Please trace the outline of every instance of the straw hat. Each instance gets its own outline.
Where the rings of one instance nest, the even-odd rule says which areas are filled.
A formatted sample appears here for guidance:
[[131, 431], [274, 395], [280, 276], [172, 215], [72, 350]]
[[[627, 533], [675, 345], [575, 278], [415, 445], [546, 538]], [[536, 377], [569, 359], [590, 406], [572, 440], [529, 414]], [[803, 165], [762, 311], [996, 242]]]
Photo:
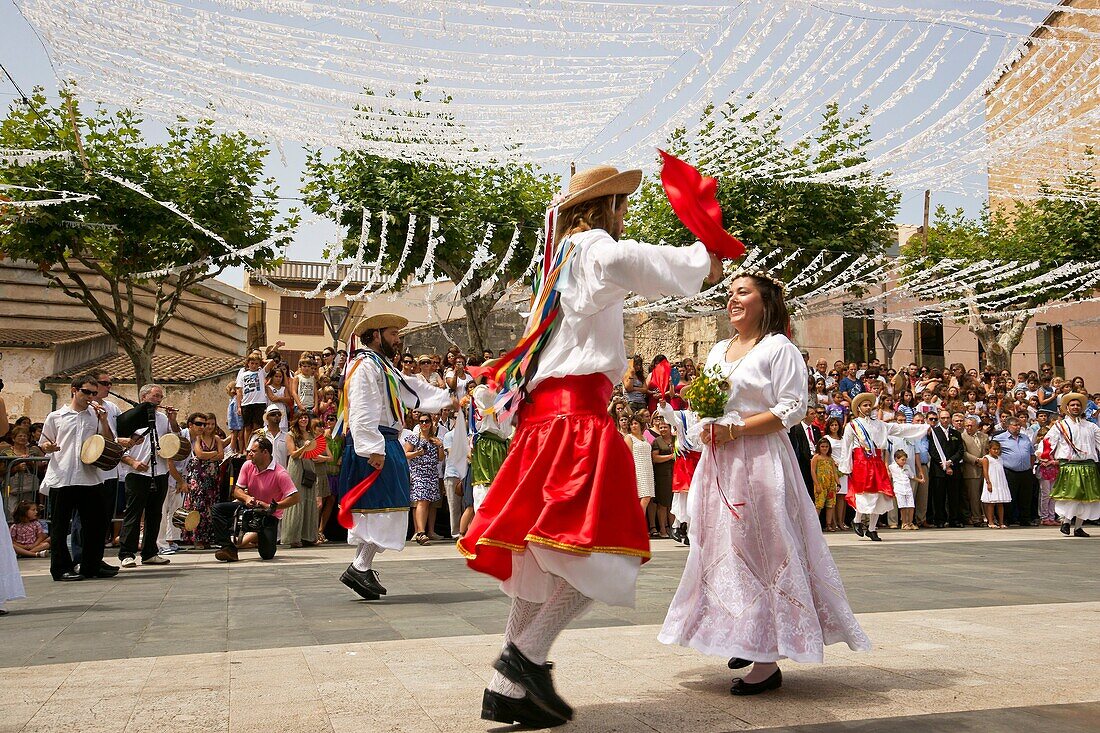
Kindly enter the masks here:
[[1081, 393], [1075, 392], [1070, 392], [1059, 399], [1059, 404], [1062, 409], [1066, 409], [1070, 401], [1075, 400], [1079, 400], [1083, 408], [1087, 406], [1089, 401], [1087, 396]]
[[355, 327], [355, 333], [361, 336], [364, 331], [372, 329], [382, 329], [391, 328], [404, 329], [408, 324], [408, 319], [398, 315], [385, 313], [380, 313], [365, 318]]
[[865, 392], [854, 397], [851, 402], [851, 409], [853, 416], [860, 416], [859, 408], [865, 402], [870, 403], [873, 409], [876, 401], [876, 397], [873, 393]]
[[577, 204], [604, 196], [615, 195], [628, 195], [634, 193], [640, 185], [643, 171], [635, 169], [620, 172], [616, 167], [601, 165], [575, 173], [570, 179], [567, 195], [558, 205], [558, 209], [563, 211]]

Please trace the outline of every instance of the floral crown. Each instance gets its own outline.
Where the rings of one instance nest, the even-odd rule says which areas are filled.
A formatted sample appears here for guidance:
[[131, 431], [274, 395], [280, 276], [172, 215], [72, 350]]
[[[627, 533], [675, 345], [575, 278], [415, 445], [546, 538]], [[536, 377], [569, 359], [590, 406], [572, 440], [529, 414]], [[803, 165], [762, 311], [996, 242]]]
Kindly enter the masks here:
[[771, 283], [777, 287], [785, 299], [788, 295], [788, 287], [786, 283], [769, 273], [763, 270], [755, 268], [740, 268], [735, 270], [731, 278], [730, 282], [744, 276], [750, 276], [762, 279]]

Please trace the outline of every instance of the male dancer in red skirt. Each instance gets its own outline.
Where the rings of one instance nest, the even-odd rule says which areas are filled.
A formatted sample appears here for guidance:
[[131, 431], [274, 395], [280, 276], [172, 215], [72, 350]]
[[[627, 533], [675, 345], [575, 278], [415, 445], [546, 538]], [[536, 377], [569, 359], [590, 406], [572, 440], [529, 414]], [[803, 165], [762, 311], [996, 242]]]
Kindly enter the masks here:
[[497, 672], [483, 697], [483, 719], [542, 727], [561, 724], [572, 718], [573, 710], [555, 691], [546, 659], [553, 642], [565, 627], [597, 601], [633, 607], [638, 567], [650, 557], [647, 525], [638, 501], [632, 457], [606, 410], [613, 384], [626, 370], [623, 323], [623, 301], [631, 291], [650, 298], [695, 294], [705, 280], [716, 282], [722, 277], [721, 262], [700, 243], [683, 248], [620, 241], [628, 196], [638, 188], [643, 174], [601, 166], [573, 175], [567, 196], [556, 207], [543, 275], [525, 337], [499, 368], [502, 375], [508, 363], [522, 364], [514, 393], [523, 398], [510, 451], [459, 547], [471, 568], [497, 577], [512, 600], [503, 653], [494, 665]]

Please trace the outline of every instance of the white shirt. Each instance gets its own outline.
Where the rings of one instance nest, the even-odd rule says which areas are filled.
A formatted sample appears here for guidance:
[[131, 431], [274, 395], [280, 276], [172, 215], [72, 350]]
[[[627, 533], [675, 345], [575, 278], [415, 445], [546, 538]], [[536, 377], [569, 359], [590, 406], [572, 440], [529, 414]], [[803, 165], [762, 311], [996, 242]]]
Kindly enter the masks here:
[[455, 427], [446, 433], [442, 441], [446, 454], [444, 478], [464, 478], [468, 470], [468, 461], [469, 447], [465, 420], [455, 420]]
[[[117, 439], [117, 418], [123, 411], [113, 402], [106, 400], [97, 401], [106, 411], [111, 429]], [[116, 468], [108, 470], [99, 470], [100, 480], [105, 481], [119, 478], [119, 468], [117, 465]], [[124, 465], [120, 463], [119, 466]]]
[[561, 320], [540, 355], [537, 373], [527, 388], [532, 389], [545, 378], [603, 373], [613, 383], [619, 383], [627, 368], [624, 340], [623, 310], [625, 298], [632, 292], [650, 299], [668, 296], [683, 296], [697, 293], [710, 270], [710, 257], [703, 244], [698, 242], [688, 248], [643, 244], [628, 240], [616, 241], [605, 231], [598, 229], [571, 235], [576, 250], [569, 265], [559, 279]]
[[[197, 437], [192, 443], [192, 452], [185, 458], [175, 462], [175, 467], [186, 485], [188, 481], [188, 472], [190, 463], [194, 454], [195, 445], [198, 441]], [[189, 428], [182, 428], [179, 433], [180, 437], [191, 441]]]
[[276, 434], [271, 433], [269, 429], [265, 427], [261, 432], [272, 442], [272, 455], [274, 461], [285, 468], [287, 467], [289, 458], [287, 444], [287, 431], [283, 430]]
[[1046, 434], [1046, 439], [1049, 443], [1053, 458], [1061, 460], [1100, 460], [1100, 427], [1089, 421], [1079, 418], [1075, 419], [1067, 416], [1061, 420], [1057, 421]]
[[316, 382], [316, 377], [312, 376], [296, 375], [296, 388], [297, 394], [301, 403], [306, 410], [313, 411], [315, 404]]
[[907, 470], [908, 466], [904, 469], [897, 465], [896, 461], [891, 461], [888, 466], [888, 469], [892, 484], [893, 489], [895, 494], [913, 494], [913, 488], [910, 482], [910, 476]]
[[[382, 425], [399, 430], [404, 426], [392, 415], [384, 385], [384, 376], [371, 358], [360, 355], [350, 367], [351, 373], [347, 381], [348, 404], [347, 411], [348, 422], [356, 454], [367, 459], [372, 454], [385, 454], [385, 440], [378, 429]], [[404, 377], [404, 382], [410, 389], [399, 389], [399, 398], [406, 407], [430, 414], [439, 412], [452, 404], [450, 393], [446, 390], [435, 387], [420, 379]]]
[[658, 402], [657, 411], [672, 428], [679, 447], [685, 451], [698, 452], [702, 449], [702, 445], [697, 445], [691, 441], [692, 430], [700, 420], [692, 410], [673, 410], [668, 404]]
[[242, 407], [253, 404], [267, 404], [266, 385], [267, 371], [262, 368], [253, 372], [241, 367], [238, 373], [235, 385], [242, 389], [241, 403]]
[[[130, 467], [128, 473], [146, 476], [152, 476], [153, 466], [150, 460], [152, 443], [147, 434], [149, 428], [143, 428], [134, 434], [146, 436], [141, 442], [128, 449], [125, 454], [136, 461], [144, 463], [148, 466], [145, 471], [138, 471]], [[171, 432], [171, 430], [167, 416], [159, 411], [155, 411], [155, 426], [158, 439]], [[169, 475], [168, 460], [157, 454], [155, 468], [157, 477]]]
[[472, 398], [477, 408], [479, 416], [476, 421], [478, 433], [491, 433], [499, 437], [503, 440], [508, 440], [514, 431], [510, 420], [506, 425], [501, 425], [494, 414], [490, 414], [486, 411], [493, 406], [497, 398], [497, 392], [485, 385], [479, 385], [473, 389]]
[[47, 495], [52, 487], [82, 486], [94, 486], [101, 483], [98, 469], [79, 460], [83, 441], [99, 432], [99, 422], [92, 408], [77, 412], [68, 405], [47, 415], [43, 427], [39, 445], [49, 441], [59, 446], [61, 450], [47, 454], [50, 459], [45, 477], [39, 489]]
[[[288, 408], [286, 404], [282, 402], [276, 401], [271, 403], [276, 406], [281, 412], [280, 429], [285, 432], [289, 429], [288, 414]], [[272, 393], [277, 397], [286, 397], [286, 386], [272, 389]]]

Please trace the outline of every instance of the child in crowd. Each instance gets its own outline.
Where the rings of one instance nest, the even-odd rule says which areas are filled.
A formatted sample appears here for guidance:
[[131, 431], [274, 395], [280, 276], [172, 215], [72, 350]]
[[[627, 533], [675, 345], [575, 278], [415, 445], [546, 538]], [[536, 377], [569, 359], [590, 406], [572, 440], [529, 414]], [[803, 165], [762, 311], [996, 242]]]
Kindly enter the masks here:
[[41, 524], [38, 520], [38, 506], [31, 502], [23, 501], [18, 504], [13, 512], [13, 523], [10, 529], [11, 538], [16, 555], [20, 557], [45, 557], [49, 556], [50, 541]]
[[816, 444], [816, 453], [811, 461], [811, 473], [814, 484], [814, 502], [819, 514], [824, 510], [826, 521], [826, 531], [831, 532], [837, 531], [834, 513], [834, 507], [836, 503], [836, 493], [839, 486], [839, 473], [837, 465], [832, 457], [832, 445], [828, 437], [822, 437]]
[[240, 431], [244, 428], [242, 417], [235, 398], [236, 392], [236, 381], [231, 381], [226, 385], [225, 390], [229, 398], [229, 402], [227, 410], [227, 422], [231, 436], [230, 450], [232, 454], [237, 454], [241, 453], [240, 438]]
[[917, 527], [914, 522], [915, 500], [913, 487], [906, 466], [908, 459], [908, 454], [903, 448], [894, 452], [893, 460], [888, 467], [895, 498], [900, 516], [901, 530], [916, 530]]
[[[1008, 527], [1004, 521], [1004, 505], [1012, 501], [1006, 474], [1000, 459], [1001, 451], [1001, 444], [997, 441], [992, 439], [986, 454], [981, 461], [985, 486], [981, 499], [985, 513], [988, 527], [992, 529], [1004, 529]], [[993, 516], [996, 509], [996, 522]]]

